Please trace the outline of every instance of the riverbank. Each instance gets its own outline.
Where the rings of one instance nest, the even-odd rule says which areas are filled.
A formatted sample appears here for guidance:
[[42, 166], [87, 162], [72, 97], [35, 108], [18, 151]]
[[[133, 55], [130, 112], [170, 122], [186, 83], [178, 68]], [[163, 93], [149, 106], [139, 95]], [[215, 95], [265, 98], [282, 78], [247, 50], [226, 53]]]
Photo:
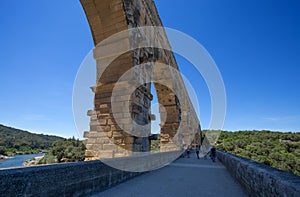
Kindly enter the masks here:
[[27, 160], [23, 163], [23, 166], [26, 167], [39, 165], [39, 161], [44, 158], [45, 155], [41, 156], [37, 156]]
[[0, 159], [0, 169], [6, 168], [23, 167], [24, 167], [23, 164], [26, 160], [31, 160], [29, 159], [42, 157], [46, 154], [44, 153], [40, 153], [38, 154], [32, 154], [16, 155], [12, 157], [7, 157], [7, 159]]
[[2, 160], [10, 158], [9, 157], [4, 155], [0, 155], [0, 159]]

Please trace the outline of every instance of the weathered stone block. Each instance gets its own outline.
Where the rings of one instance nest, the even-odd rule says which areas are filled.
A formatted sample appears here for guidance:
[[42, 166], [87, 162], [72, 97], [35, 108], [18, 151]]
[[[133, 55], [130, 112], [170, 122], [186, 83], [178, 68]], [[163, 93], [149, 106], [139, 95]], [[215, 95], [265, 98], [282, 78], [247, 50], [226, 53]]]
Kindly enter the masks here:
[[113, 131], [108, 131], [107, 133], [106, 131], [106, 135], [108, 138], [112, 138], [113, 136]]
[[96, 115], [95, 111], [93, 110], [88, 110], [87, 115], [88, 116]]
[[124, 138], [122, 137], [114, 137], [113, 139], [113, 143], [117, 145], [123, 144], [124, 142]]
[[83, 137], [86, 138], [90, 137], [89, 136], [90, 131], [89, 133], [89, 131], [84, 131]]
[[106, 133], [104, 132], [87, 132], [88, 137], [90, 138], [94, 138], [105, 137], [106, 135]]
[[112, 125], [111, 126], [111, 130], [114, 131], [122, 131], [122, 129], [116, 124]]
[[109, 125], [105, 126], [101, 126], [100, 128], [100, 125], [98, 129], [97, 127], [98, 131], [102, 131], [106, 132], [111, 131], [111, 126]]
[[104, 118], [98, 120], [98, 124], [101, 126], [106, 126], [108, 123], [106, 119]]
[[102, 147], [105, 143], [106, 144], [110, 143], [110, 141], [108, 137], [100, 137], [102, 138], [97, 138], [95, 143], [98, 144], [102, 145]]
[[115, 119], [108, 119], [108, 120], [107, 124], [110, 125], [116, 124], [116, 123]]
[[97, 157], [101, 159], [106, 158], [113, 158], [114, 156], [114, 151], [109, 149], [103, 149], [105, 150], [98, 151], [96, 155]]
[[87, 157], [91, 157], [95, 156], [94, 152], [89, 150], [86, 150], [85, 153], [86, 158]]
[[113, 131], [113, 138], [120, 138], [124, 137], [123, 133], [118, 131]]
[[103, 145], [101, 144], [87, 144], [86, 147], [89, 151], [90, 150], [98, 151], [103, 149]]
[[134, 140], [135, 142], [134, 137], [126, 137], [124, 141], [126, 144], [134, 144]]
[[105, 151], [109, 150], [110, 151], [116, 150], [117, 149], [116, 145], [112, 144], [103, 144], [103, 150]]
[[91, 144], [95, 144], [96, 143], [96, 139], [98, 138], [88, 138], [87, 143]]

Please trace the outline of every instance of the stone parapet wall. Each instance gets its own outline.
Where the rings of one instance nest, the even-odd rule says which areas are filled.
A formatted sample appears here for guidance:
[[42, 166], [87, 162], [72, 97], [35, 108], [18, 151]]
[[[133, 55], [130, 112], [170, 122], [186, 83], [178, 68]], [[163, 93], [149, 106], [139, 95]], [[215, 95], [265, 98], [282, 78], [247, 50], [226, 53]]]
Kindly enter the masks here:
[[[169, 153], [161, 153], [146, 155], [111, 159], [107, 159], [103, 162], [99, 160], [73, 163], [58, 164], [38, 166], [0, 170], [0, 196], [51, 196], [55, 197], [64, 196], [86, 196], [93, 193], [105, 190], [117, 184], [141, 174], [139, 171], [144, 171], [144, 169], [152, 169], [148, 167], [150, 165], [155, 169], [174, 157], [178, 156], [177, 152]], [[139, 166], [132, 166], [134, 172], [123, 171], [106, 165], [105, 163], [122, 168], [126, 168], [137, 160], [141, 162]]]
[[251, 196], [300, 196], [300, 177], [293, 174], [276, 169], [257, 162], [253, 161], [240, 157], [227, 153], [217, 151], [217, 157], [223, 164], [234, 178], [242, 185], [247, 193]]
[[112, 186], [129, 179], [140, 174], [140, 173], [129, 172], [121, 171], [106, 165], [100, 161], [90, 161], [86, 162], [80, 162], [76, 163], [60, 164], [41, 166], [3, 170], [0, 170], [0, 196], [51, 196], [55, 197], [64, 196], [84, 196], [93, 192], [104, 190]]

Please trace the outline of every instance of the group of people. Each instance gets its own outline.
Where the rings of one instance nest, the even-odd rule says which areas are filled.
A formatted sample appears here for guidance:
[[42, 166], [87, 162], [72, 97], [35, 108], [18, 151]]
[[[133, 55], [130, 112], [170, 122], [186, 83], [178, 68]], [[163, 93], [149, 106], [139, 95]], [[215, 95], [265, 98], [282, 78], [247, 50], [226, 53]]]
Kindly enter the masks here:
[[[206, 153], [204, 153], [204, 159], [207, 159], [207, 156], [208, 154], [214, 163], [216, 160], [216, 149], [214, 146]], [[189, 146], [186, 151], [187, 157], [190, 158], [190, 155], [193, 150], [191, 146]], [[196, 147], [196, 154], [198, 159], [200, 159], [200, 147], [198, 144]]]

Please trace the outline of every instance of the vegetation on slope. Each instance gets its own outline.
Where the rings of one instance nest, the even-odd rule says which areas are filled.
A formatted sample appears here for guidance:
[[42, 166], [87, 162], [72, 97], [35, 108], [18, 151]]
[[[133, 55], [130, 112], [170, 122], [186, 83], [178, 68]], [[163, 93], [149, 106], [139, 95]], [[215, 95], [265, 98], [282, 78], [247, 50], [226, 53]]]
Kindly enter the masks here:
[[[66, 162], [70, 162], [83, 161], [85, 158], [85, 142], [77, 140], [73, 137], [72, 139], [65, 139], [61, 137], [30, 133], [30, 132], [5, 126], [0, 124], [0, 155], [11, 156], [15, 154], [29, 154], [41, 152], [46, 152], [46, 155], [40, 160], [32, 163], [43, 164], [55, 163]], [[30, 160], [36, 160], [34, 158]]]
[[300, 175], [300, 133], [282, 132], [260, 131], [244, 131], [232, 132], [222, 131], [218, 139], [217, 144], [217, 149], [227, 152], [246, 158], [286, 171], [291, 172], [297, 175]]
[[10, 156], [16, 154], [26, 154], [37, 153], [43, 151], [49, 150], [51, 147], [53, 142], [64, 139], [60, 137], [40, 134], [34, 134], [27, 131], [25, 131], [5, 126], [0, 124], [0, 155], [6, 155]]

